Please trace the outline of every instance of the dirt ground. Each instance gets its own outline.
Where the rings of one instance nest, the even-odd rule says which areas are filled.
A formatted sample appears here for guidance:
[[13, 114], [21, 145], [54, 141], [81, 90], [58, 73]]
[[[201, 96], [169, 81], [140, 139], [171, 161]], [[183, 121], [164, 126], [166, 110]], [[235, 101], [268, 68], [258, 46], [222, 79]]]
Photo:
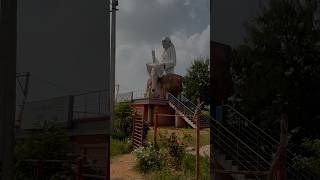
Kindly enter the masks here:
[[111, 176], [111, 180], [143, 180], [144, 178], [134, 169], [135, 161], [133, 156], [131, 153], [129, 154], [120, 155], [119, 157], [115, 157], [111, 162], [110, 169]]

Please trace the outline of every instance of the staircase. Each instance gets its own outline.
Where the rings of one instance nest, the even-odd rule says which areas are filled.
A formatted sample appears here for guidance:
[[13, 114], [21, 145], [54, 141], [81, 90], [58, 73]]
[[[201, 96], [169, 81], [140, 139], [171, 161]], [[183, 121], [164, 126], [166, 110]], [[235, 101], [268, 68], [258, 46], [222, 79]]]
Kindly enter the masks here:
[[[237, 180], [242, 180], [265, 179], [266, 174], [270, 167], [273, 159], [273, 155], [277, 149], [273, 148], [280, 143], [239, 112], [229, 105], [223, 105], [223, 121], [218, 121], [211, 117], [201, 114], [201, 127], [209, 127], [209, 123], [211, 123], [214, 141], [213, 148], [214, 146], [214, 158], [216, 161], [222, 168], [217, 170], [221, 173], [227, 173]], [[185, 120], [189, 125], [195, 128], [195, 122], [192, 120], [196, 106], [189, 100], [181, 95], [176, 98], [171, 94], [167, 93], [167, 98], [169, 105], [177, 111]], [[312, 176], [308, 173], [299, 171], [294, 167], [294, 160], [295, 154], [288, 149], [287, 154], [287, 176], [288, 180], [315, 180], [320, 179]]]
[[[280, 143], [276, 140], [267, 133], [260, 128], [238, 111], [229, 105], [222, 105], [223, 122], [219, 122], [226, 128], [233, 132], [234, 136], [235, 135], [249, 146], [262, 157], [268, 162], [272, 162], [273, 158], [272, 157], [273, 153], [277, 150], [274, 147]], [[311, 175], [307, 172], [302, 172], [297, 170], [294, 165], [294, 159], [296, 155], [289, 149], [287, 149], [287, 160], [286, 164], [287, 172], [288, 179], [297, 180], [311, 180], [320, 179]]]
[[[178, 114], [182, 116], [182, 117], [191, 127], [196, 128], [196, 122], [194, 122], [193, 115], [194, 117], [196, 107], [192, 102], [180, 94], [177, 98], [168, 92], [167, 97], [168, 103]], [[208, 128], [209, 126], [209, 121], [206, 120], [203, 115], [200, 115], [200, 128]]]
[[132, 145], [135, 150], [137, 148], [144, 145], [144, 112], [143, 108], [141, 109], [143, 110], [134, 112], [133, 126], [132, 137]]

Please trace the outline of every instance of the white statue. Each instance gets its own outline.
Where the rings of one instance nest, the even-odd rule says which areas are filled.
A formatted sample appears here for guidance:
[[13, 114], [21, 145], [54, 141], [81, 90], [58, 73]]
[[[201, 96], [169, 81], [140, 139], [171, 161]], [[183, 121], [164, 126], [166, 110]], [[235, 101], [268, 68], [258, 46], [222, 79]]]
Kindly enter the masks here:
[[153, 49], [152, 53], [153, 63], [148, 63], [147, 65], [147, 69], [151, 79], [151, 88], [152, 94], [155, 94], [157, 83], [158, 78], [159, 78], [166, 74], [174, 74], [174, 69], [176, 65], [176, 55], [175, 48], [169, 37], [166, 37], [162, 39], [163, 52], [162, 52], [160, 60], [158, 60], [155, 56], [155, 52]]

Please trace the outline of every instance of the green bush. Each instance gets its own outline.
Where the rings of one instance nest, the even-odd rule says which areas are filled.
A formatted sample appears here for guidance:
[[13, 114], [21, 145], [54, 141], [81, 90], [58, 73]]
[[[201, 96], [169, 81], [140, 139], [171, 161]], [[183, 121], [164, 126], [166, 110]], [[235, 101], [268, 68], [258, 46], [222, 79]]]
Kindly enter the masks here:
[[147, 172], [161, 169], [162, 165], [161, 157], [159, 151], [153, 144], [143, 147], [143, 146], [133, 151], [137, 164], [137, 168], [140, 172], [147, 173]]
[[312, 139], [314, 140], [308, 139], [304, 139], [302, 144], [300, 145], [303, 151], [301, 154], [296, 156], [294, 160], [295, 160], [295, 165], [299, 170], [308, 172], [314, 175], [315, 176], [320, 176], [320, 139]]
[[124, 140], [120, 141], [121, 140], [111, 138], [110, 144], [111, 142], [110, 156], [113, 157], [117, 155], [122, 154], [128, 153], [132, 151], [132, 144], [130, 139], [128, 138]]
[[116, 105], [115, 110], [114, 130], [114, 133], [112, 134], [112, 138], [116, 139], [123, 140], [130, 137], [132, 133], [133, 123], [133, 109], [130, 102], [121, 102]]
[[181, 143], [179, 142], [175, 133], [172, 133], [170, 137], [167, 140], [167, 144], [168, 152], [172, 160], [171, 163], [175, 169], [180, 169], [183, 158], [185, 154], [185, 146]]
[[[61, 179], [67, 179], [66, 177], [72, 178], [73, 174], [74, 174], [72, 168], [71, 161], [74, 160], [71, 141], [67, 134], [66, 130], [62, 129], [57, 126], [53, 124], [49, 124], [42, 129], [31, 132], [27, 138], [22, 141], [17, 143], [15, 147], [15, 157], [16, 179], [34, 179], [37, 165], [37, 161], [25, 161], [28, 159], [39, 160], [39, 162], [42, 162], [42, 170], [44, 175], [43, 179], [55, 178], [64, 177]], [[65, 163], [60, 163], [48, 162], [45, 160], [61, 160]]]

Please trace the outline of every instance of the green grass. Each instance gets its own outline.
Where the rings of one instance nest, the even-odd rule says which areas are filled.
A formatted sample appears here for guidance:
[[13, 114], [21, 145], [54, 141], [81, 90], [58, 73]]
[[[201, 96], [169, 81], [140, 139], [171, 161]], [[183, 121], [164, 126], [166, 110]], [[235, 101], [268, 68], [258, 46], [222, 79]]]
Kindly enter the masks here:
[[[157, 140], [158, 142], [160, 138], [158, 133], [165, 134], [168, 136], [173, 132], [177, 135], [179, 140], [184, 142], [187, 146], [195, 147], [196, 142], [196, 133], [195, 129], [189, 128], [167, 128], [169, 127], [162, 128], [162, 127], [157, 129]], [[210, 129], [206, 128], [207, 129], [201, 129], [200, 132], [200, 146], [209, 145], [210, 143]], [[151, 127], [147, 135], [147, 141], [153, 142], [154, 140], [154, 131]]]
[[129, 153], [131, 150], [130, 144], [125, 140], [126, 141], [122, 141], [115, 139], [111, 138], [110, 141], [110, 158], [112, 158], [119, 155], [127, 153]]
[[[186, 153], [183, 159], [182, 166], [182, 170], [178, 171], [170, 169], [165, 166], [160, 170], [148, 173], [144, 175], [144, 179], [151, 180], [195, 180], [195, 156], [191, 154]], [[161, 149], [165, 147], [161, 145], [159, 133], [168, 137], [169, 137], [173, 131], [177, 136], [179, 141], [181, 141], [187, 146], [191, 147], [195, 147], [196, 142], [196, 133], [195, 129], [189, 128], [179, 128], [161, 127], [157, 129], [157, 142]], [[210, 159], [208, 158], [200, 157], [200, 180], [210, 180]], [[209, 145], [210, 143], [210, 129], [200, 129], [200, 146]], [[147, 141], [152, 142], [154, 141], [154, 131], [151, 126], [146, 137]]]
[[[195, 156], [190, 154], [186, 154], [183, 160], [183, 166], [181, 171], [174, 171], [167, 168], [164, 168], [158, 171], [150, 173], [146, 175], [145, 174], [145, 179], [154, 180], [194, 180], [195, 178]], [[203, 180], [209, 180], [210, 178], [210, 163], [209, 159], [201, 157], [200, 160], [200, 179]]]

